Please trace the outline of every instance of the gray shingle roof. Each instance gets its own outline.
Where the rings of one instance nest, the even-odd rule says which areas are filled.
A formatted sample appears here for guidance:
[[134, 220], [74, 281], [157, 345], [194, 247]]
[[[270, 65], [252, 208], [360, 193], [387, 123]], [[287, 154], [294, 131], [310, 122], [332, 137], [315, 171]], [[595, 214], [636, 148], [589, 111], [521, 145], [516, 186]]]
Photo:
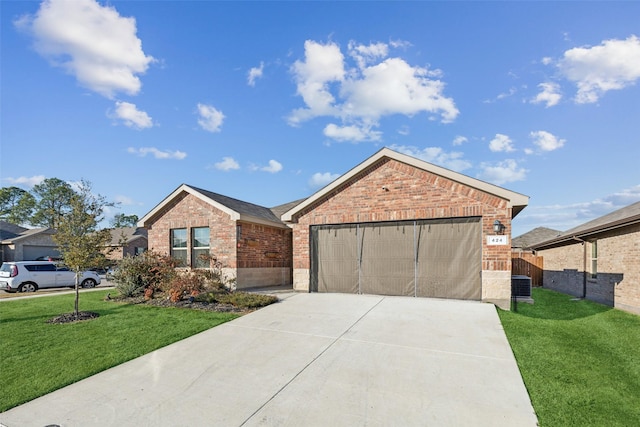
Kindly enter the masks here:
[[188, 185], [187, 186], [208, 198], [242, 215], [245, 215], [264, 220], [273, 222], [282, 223], [280, 219], [271, 209], [247, 202], [202, 189]]
[[526, 233], [512, 239], [512, 248], [528, 249], [537, 243], [538, 243], [557, 237], [563, 233], [561, 231], [548, 228], [544, 227], [538, 227]]
[[568, 230], [557, 237], [546, 241], [540, 242], [534, 245], [535, 249], [561, 243], [567, 241], [572, 240], [574, 236], [580, 238], [584, 238], [601, 232], [607, 230], [621, 227], [635, 223], [640, 222], [640, 202], [635, 203], [620, 209]]

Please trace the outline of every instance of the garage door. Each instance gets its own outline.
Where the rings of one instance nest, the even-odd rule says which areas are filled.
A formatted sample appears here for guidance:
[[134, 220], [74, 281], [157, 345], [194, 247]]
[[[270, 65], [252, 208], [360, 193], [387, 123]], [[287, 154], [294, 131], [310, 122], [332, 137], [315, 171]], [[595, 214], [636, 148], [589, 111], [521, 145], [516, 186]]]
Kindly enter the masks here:
[[480, 300], [481, 296], [481, 253], [482, 247], [480, 217], [341, 225], [311, 226], [311, 291], [413, 296]]
[[46, 256], [56, 257], [60, 257], [60, 254], [56, 247], [52, 246], [43, 246], [27, 245], [23, 245], [23, 260], [35, 260], [39, 257]]

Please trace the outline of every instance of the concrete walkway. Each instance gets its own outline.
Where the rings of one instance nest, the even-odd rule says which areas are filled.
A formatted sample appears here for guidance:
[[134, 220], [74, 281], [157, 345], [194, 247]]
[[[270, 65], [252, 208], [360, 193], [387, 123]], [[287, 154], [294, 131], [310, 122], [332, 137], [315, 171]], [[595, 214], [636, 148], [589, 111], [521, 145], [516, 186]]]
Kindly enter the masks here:
[[259, 426], [536, 426], [537, 420], [495, 309], [492, 305], [475, 302], [415, 298], [329, 294], [291, 294], [278, 303], [123, 364], [1, 414], [0, 423], [9, 427], [48, 426]]

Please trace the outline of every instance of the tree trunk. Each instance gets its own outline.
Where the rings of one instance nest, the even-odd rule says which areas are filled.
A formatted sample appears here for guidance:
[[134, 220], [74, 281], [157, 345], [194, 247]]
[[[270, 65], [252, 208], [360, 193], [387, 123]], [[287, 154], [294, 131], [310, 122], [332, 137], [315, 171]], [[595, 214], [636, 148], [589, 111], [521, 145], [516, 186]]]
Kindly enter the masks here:
[[75, 281], [75, 315], [76, 321], [79, 317], [79, 274], [78, 270], [76, 270]]

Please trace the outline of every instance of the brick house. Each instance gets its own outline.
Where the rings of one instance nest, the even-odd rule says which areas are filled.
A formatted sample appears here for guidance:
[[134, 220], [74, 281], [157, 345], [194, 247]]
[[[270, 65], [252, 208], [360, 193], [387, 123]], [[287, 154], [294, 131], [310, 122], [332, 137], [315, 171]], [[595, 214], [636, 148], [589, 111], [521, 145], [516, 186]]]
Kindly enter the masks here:
[[195, 253], [200, 250], [210, 251], [226, 266], [228, 274], [237, 277], [238, 288], [262, 285], [292, 284], [296, 290], [318, 292], [347, 292], [483, 300], [508, 308], [510, 303], [511, 275], [511, 220], [528, 204], [528, 197], [385, 148], [308, 198], [270, 209], [183, 184], [139, 221], [138, 225], [148, 228], [149, 248], [184, 260], [186, 265], [199, 267]]
[[346, 292], [482, 300], [509, 308], [511, 288], [511, 220], [528, 204], [528, 197], [385, 148], [327, 186], [283, 214], [281, 218], [293, 228], [293, 284], [295, 289], [323, 292]]
[[538, 255], [544, 256], [543, 282], [545, 287], [575, 296], [588, 299], [627, 311], [640, 314], [640, 202], [633, 204], [564, 232], [559, 236], [532, 246]]
[[238, 289], [260, 286], [291, 284], [291, 230], [277, 217], [278, 208], [270, 209], [184, 184], [179, 187], [139, 221], [138, 225], [148, 230], [148, 249], [167, 254], [182, 261], [185, 266], [196, 268], [208, 268], [209, 263], [201, 258], [199, 254], [210, 254], [223, 265], [224, 273], [230, 278], [235, 278]]
[[1, 261], [26, 261], [34, 260], [39, 257], [47, 256], [56, 258], [60, 257], [60, 253], [52, 237], [55, 233], [55, 230], [50, 228], [39, 228], [29, 229], [13, 224], [4, 221], [0, 221], [0, 239]]
[[110, 229], [111, 237], [109, 245], [109, 250], [105, 251], [105, 254], [108, 259], [116, 261], [122, 259], [127, 256], [135, 256], [140, 254], [147, 250], [148, 246], [148, 233], [146, 229], [142, 227], [122, 227], [118, 228]]

